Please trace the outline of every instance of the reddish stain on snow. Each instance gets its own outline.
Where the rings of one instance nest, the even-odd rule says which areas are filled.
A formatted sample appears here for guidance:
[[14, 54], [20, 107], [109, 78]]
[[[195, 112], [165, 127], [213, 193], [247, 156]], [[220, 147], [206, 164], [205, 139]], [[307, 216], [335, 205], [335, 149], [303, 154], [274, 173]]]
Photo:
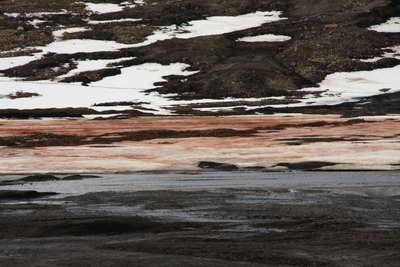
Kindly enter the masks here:
[[[145, 117], [122, 120], [54, 119], [32, 120], [0, 120], [0, 137], [38, 133], [71, 134], [86, 136], [148, 130], [173, 130], [177, 131], [218, 129], [222, 128], [238, 130], [258, 129], [257, 133], [249, 137], [236, 136], [230, 137], [200, 137], [155, 139], [137, 142], [129, 141], [98, 145], [51, 147], [44, 147], [33, 149], [13, 147], [0, 147], [0, 173], [74, 172], [106, 172], [151, 170], [196, 169], [198, 161], [207, 160], [235, 164], [241, 167], [264, 166], [269, 168], [280, 162], [327, 161], [343, 163], [326, 169], [384, 169], [391, 170], [399, 168], [400, 158], [400, 117], [396, 116], [365, 118], [365, 122], [360, 120], [355, 123], [344, 123], [350, 119], [335, 116], [297, 115], [268, 115], [263, 116], [197, 117]], [[311, 124], [318, 122], [319, 126]]]

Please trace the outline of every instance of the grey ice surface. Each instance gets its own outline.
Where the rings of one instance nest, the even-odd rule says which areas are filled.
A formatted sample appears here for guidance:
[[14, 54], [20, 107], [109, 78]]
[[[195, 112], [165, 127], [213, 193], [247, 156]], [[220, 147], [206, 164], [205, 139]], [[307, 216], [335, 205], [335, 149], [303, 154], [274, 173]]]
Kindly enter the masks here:
[[[73, 181], [65, 180], [38, 182], [1, 186], [0, 190], [35, 190], [39, 192], [55, 192], [60, 193], [59, 197], [85, 194], [91, 192], [103, 192], [108, 191], [121, 192], [126, 191], [171, 190], [196, 191], [201, 190], [236, 189], [261, 189], [275, 191], [285, 190], [292, 191], [303, 189], [314, 189], [333, 190], [344, 193], [350, 192], [375, 196], [387, 196], [400, 195], [400, 172], [314, 172], [273, 172], [251, 171], [224, 172], [204, 171], [197, 172], [192, 171], [173, 171], [169, 172], [141, 172], [125, 174], [104, 174], [99, 178], [93, 178]], [[0, 176], [0, 180], [17, 179], [24, 177], [19, 175], [9, 176]], [[56, 176], [63, 178], [62, 174]]]

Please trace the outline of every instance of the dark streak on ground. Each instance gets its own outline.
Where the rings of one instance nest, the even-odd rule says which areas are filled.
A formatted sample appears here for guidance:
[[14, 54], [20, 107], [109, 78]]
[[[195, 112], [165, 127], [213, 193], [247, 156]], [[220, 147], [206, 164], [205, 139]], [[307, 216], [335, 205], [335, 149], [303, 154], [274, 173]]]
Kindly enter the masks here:
[[[155, 139], [174, 138], [212, 137], [222, 138], [238, 136], [243, 137], [252, 137], [258, 133], [267, 130], [283, 130], [287, 128], [318, 127], [328, 126], [333, 127], [363, 123], [368, 123], [363, 119], [353, 119], [343, 122], [334, 122], [330, 123], [325, 121], [318, 121], [310, 123], [300, 124], [281, 124], [272, 126], [262, 127], [246, 130], [222, 129], [198, 130], [177, 131], [171, 130], [150, 130], [127, 132], [116, 132], [99, 135], [93, 135], [85, 136], [66, 134], [40, 133], [35, 133], [30, 135], [20, 136], [14, 136], [0, 137], [0, 146], [21, 147], [34, 147], [57, 146], [89, 145], [94, 144], [110, 144], [125, 141], [139, 141]], [[301, 142], [321, 142], [344, 141], [351, 141], [351, 139], [341, 138], [333, 138], [335, 139], [313, 137], [315, 138], [303, 138]], [[298, 141], [301, 139], [283, 139], [281, 141]], [[359, 140], [366, 140], [360, 138]]]
[[210, 137], [218, 137], [222, 138], [236, 136], [250, 137], [257, 132], [254, 130], [248, 130], [218, 129], [213, 129], [211, 130], [202, 130], [204, 131], [196, 130], [181, 131], [165, 130], [148, 130], [133, 132], [110, 133], [102, 135], [92, 136], [64, 135], [48, 133], [40, 133], [24, 136], [0, 137], [0, 145], [7, 146], [30, 147], [59, 146], [87, 145], [92, 144], [108, 144], [125, 141], [139, 141], [155, 139], [172, 138]]
[[[167, 263], [178, 266], [220, 266], [276, 266], [378, 266], [384, 262], [386, 266], [398, 266], [399, 259], [400, 238], [397, 196], [379, 196], [375, 197], [352, 194], [335, 194], [328, 191], [307, 189], [290, 193], [286, 188], [271, 190], [247, 190], [229, 189], [211, 192], [203, 191], [184, 192], [177, 191], [105, 192], [65, 198], [65, 205], [37, 204], [0, 204], [0, 212], [8, 215], [0, 217], [0, 238], [7, 238], [7, 242], [0, 242], [1, 266], [26, 266], [26, 259], [35, 259], [29, 266], [66, 266], [70, 264], [78, 265], [103, 266], [105, 262], [114, 262], [121, 266], [131, 265], [140, 266], [163, 266]], [[154, 216], [134, 216], [135, 212], [127, 211], [136, 207], [141, 211], [149, 212]], [[173, 217], [176, 212], [184, 217]], [[124, 215], [117, 215], [120, 209]], [[163, 261], [158, 260], [161, 254]]]

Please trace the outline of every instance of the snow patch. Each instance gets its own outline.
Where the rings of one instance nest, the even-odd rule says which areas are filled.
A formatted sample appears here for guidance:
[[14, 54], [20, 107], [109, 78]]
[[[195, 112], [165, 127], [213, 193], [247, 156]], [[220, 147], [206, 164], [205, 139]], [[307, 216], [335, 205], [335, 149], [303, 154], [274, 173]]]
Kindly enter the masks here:
[[88, 24], [97, 24], [110, 23], [127, 22], [134, 22], [141, 21], [141, 19], [125, 18], [123, 19], [112, 20], [96, 21], [94, 20], [88, 21]]
[[400, 17], [394, 17], [392, 18], [391, 18], [384, 23], [378, 25], [374, 25], [368, 28], [370, 30], [379, 32], [392, 33], [400, 33]]
[[53, 31], [53, 36], [56, 38], [62, 38], [64, 33], [72, 33], [79, 32], [88, 31], [89, 29], [81, 27], [73, 27], [75, 28], [70, 28], [62, 29], [55, 31]]
[[197, 71], [193, 72], [185, 71], [183, 70], [191, 66], [186, 64], [180, 63], [176, 63], [168, 65], [163, 65], [156, 63], [144, 63], [144, 64], [123, 68], [121, 70], [121, 74], [119, 75], [104, 78], [100, 81], [92, 82], [91, 85], [111, 88], [121, 88], [130, 89], [134, 88], [141, 89], [148, 89], [156, 87], [153, 84], [157, 82], [167, 81], [162, 77], [174, 74], [177, 75], [185, 75], [183, 76], [191, 75], [197, 73]]
[[155, 31], [153, 35], [149, 36], [145, 42], [134, 46], [144, 46], [161, 40], [165, 40], [173, 38], [188, 39], [203, 36], [218, 35], [260, 26], [263, 24], [286, 19], [279, 17], [282, 12], [277, 11], [267, 12], [256, 11], [258, 12], [235, 16], [219, 16], [209, 17], [204, 20], [200, 20], [190, 21], [187, 25], [179, 27], [175, 25], [160, 28], [159, 30]]
[[112, 59], [92, 60], [76, 61], [73, 63], [77, 64], [77, 67], [66, 74], [64, 75], [59, 76], [55, 79], [60, 80], [61, 80], [67, 77], [70, 77], [80, 73], [83, 72], [98, 70], [102, 69], [107, 68], [107, 65], [110, 64], [115, 63], [120, 61], [134, 59], [134, 57], [128, 57], [126, 58]]
[[288, 106], [300, 106], [311, 100], [315, 103], [311, 105], [330, 105], [339, 104], [345, 102], [352, 102], [357, 101], [362, 97], [366, 97], [381, 94], [383, 93], [382, 89], [389, 90], [392, 92], [400, 91], [400, 76], [398, 75], [400, 72], [400, 65], [390, 68], [377, 69], [369, 71], [345, 72], [329, 74], [320, 84], [320, 87], [314, 88], [304, 88], [303, 91], [316, 91], [314, 92], [323, 91], [321, 97], [302, 100], [302, 104], [292, 104]]
[[254, 36], [240, 38], [236, 41], [245, 42], [282, 42], [290, 40], [292, 38], [289, 36], [281, 35], [267, 34], [266, 35], [262, 35]]
[[80, 2], [75, 2], [78, 4], [85, 4], [86, 6], [85, 10], [86, 9], [94, 13], [101, 14], [107, 13], [118, 12], [122, 11], [124, 8], [129, 7], [131, 6], [129, 5], [122, 5], [107, 3], [100, 3]]
[[400, 60], [400, 46], [395, 46], [393, 47], [382, 48], [384, 52], [382, 56], [368, 59], [361, 59], [358, 61], [365, 62], [375, 62], [381, 59], [388, 58], [396, 58]]

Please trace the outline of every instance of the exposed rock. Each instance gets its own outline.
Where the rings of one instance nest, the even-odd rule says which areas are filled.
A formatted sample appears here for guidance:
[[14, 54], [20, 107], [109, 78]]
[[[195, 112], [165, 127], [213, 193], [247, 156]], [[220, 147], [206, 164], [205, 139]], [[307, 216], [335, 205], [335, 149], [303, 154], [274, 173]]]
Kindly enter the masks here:
[[22, 178], [17, 180], [17, 181], [22, 182], [35, 182], [50, 181], [59, 180], [61, 179], [53, 175], [47, 174], [36, 174], [38, 175], [33, 175]]
[[39, 192], [31, 190], [27, 191], [11, 190], [0, 190], [0, 199], [23, 199], [36, 198], [51, 195], [57, 194], [58, 193], [44, 192]]
[[207, 169], [213, 169], [223, 171], [235, 171], [240, 169], [235, 165], [226, 163], [221, 163], [209, 161], [201, 161], [198, 163], [198, 167], [200, 168]]
[[220, 163], [209, 161], [201, 161], [198, 163], [198, 167], [201, 168], [215, 168], [224, 164], [225, 163]]
[[327, 29], [334, 29], [338, 27], [339, 27], [339, 25], [334, 23], [332, 24], [326, 24], [325, 27]]
[[339, 163], [328, 162], [316, 161], [305, 161], [307, 162], [291, 163], [279, 163], [272, 167], [279, 167], [283, 166], [294, 170], [312, 170], [319, 169], [326, 166], [333, 166], [339, 164]]
[[16, 91], [16, 92], [8, 94], [7, 97], [11, 99], [26, 98], [41, 96], [37, 93], [26, 92], [20, 91]]
[[61, 179], [64, 180], [80, 180], [92, 178], [101, 178], [100, 176], [92, 175], [88, 175], [76, 174], [74, 175], [70, 175], [63, 178]]
[[235, 171], [240, 169], [235, 165], [231, 164], [223, 164], [214, 168], [215, 170], [226, 171]]

